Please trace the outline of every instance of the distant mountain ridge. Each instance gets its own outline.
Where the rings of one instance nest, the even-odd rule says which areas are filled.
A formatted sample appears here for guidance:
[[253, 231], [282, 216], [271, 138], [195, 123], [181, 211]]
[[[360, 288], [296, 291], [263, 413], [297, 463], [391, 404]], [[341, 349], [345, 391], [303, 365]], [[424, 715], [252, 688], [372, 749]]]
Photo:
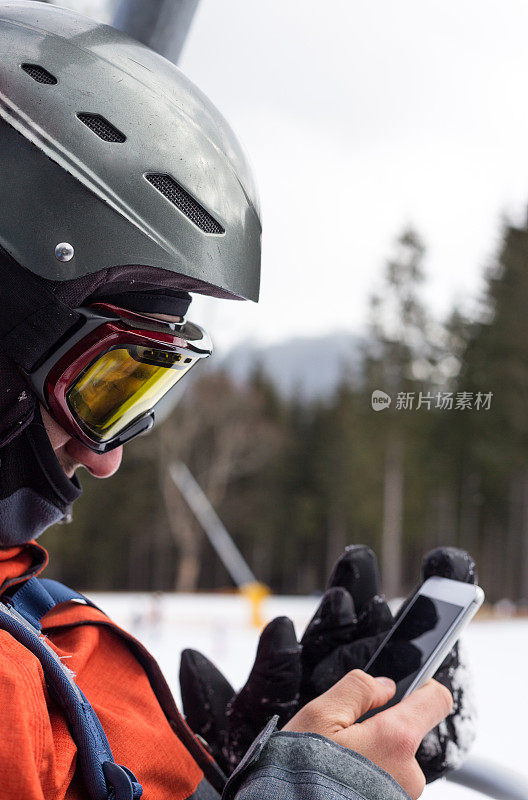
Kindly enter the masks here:
[[324, 399], [332, 395], [344, 378], [353, 383], [359, 382], [361, 375], [361, 351], [363, 344], [363, 339], [355, 334], [338, 332], [318, 337], [295, 337], [270, 346], [254, 343], [236, 345], [221, 359], [220, 366], [236, 381], [245, 382], [258, 364], [264, 373], [275, 385], [280, 394], [287, 398], [296, 397], [303, 400]]

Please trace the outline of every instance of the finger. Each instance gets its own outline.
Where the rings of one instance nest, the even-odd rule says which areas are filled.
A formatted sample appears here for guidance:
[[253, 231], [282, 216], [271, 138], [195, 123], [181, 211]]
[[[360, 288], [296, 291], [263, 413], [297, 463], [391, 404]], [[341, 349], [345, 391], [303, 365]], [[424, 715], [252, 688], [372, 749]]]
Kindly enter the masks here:
[[362, 614], [373, 598], [380, 594], [380, 576], [376, 557], [373, 551], [365, 545], [349, 545], [335, 565], [328, 584], [329, 587], [339, 586], [345, 588], [353, 598], [355, 609], [358, 616]]
[[355, 669], [363, 669], [386, 636], [385, 632], [375, 636], [367, 637], [351, 643], [339, 646], [319, 662], [316, 665], [303, 685], [304, 693], [301, 699], [302, 705], [325, 692], [347, 673]]
[[391, 678], [382, 677], [374, 678], [361, 670], [356, 669], [349, 673], [334, 687], [329, 692], [330, 698], [343, 703], [353, 718], [351, 724], [369, 711], [384, 706], [393, 696], [397, 687]]
[[330, 587], [340, 587], [346, 590], [352, 597], [358, 622], [356, 627], [350, 633], [349, 642], [360, 638], [373, 636], [390, 628], [393, 623], [393, 617], [391, 612], [380, 592], [380, 576], [376, 557], [372, 550], [364, 545], [352, 545], [347, 548], [334, 567], [329, 583]]
[[413, 692], [409, 696], [390, 708], [365, 721], [362, 725], [377, 728], [386, 726], [390, 729], [406, 731], [406, 742], [411, 745], [413, 754], [416, 752], [425, 735], [447, 717], [451, 711], [453, 702], [451, 694], [446, 688], [434, 680], [431, 680], [423, 687]]
[[270, 622], [261, 635], [254, 666], [244, 687], [229, 705], [227, 710], [228, 730], [226, 746], [224, 750], [230, 771], [236, 766], [252, 742], [270, 718], [277, 714], [281, 725], [292, 717], [297, 710], [301, 677], [301, 648], [297, 641], [293, 624], [287, 617], [279, 617]]
[[255, 663], [253, 668], [252, 675], [257, 675], [267, 681], [271, 679], [274, 685], [278, 687], [284, 682], [289, 683], [292, 677], [298, 675], [301, 648], [297, 640], [293, 624], [289, 617], [277, 617], [267, 625], [260, 636]]
[[394, 623], [394, 619], [391, 611], [383, 596], [376, 596], [371, 601], [358, 620], [358, 624], [356, 630], [356, 638], [372, 637], [388, 631]]
[[467, 583], [476, 584], [478, 579], [476, 565], [470, 554], [464, 550], [452, 547], [441, 547], [429, 552], [424, 558], [422, 566], [422, 575], [424, 581], [433, 576], [439, 576]]
[[[352, 598], [346, 589], [339, 587], [331, 587], [325, 594], [314, 616], [308, 626], [301, 640], [302, 650], [301, 660], [302, 668], [302, 676], [300, 694], [300, 706], [304, 705], [327, 689], [353, 667], [332, 673], [333, 677], [329, 682], [325, 680], [324, 690], [320, 691], [313, 691], [313, 676], [319, 665], [326, 662], [344, 644], [354, 641], [357, 622]], [[363, 664], [353, 663], [354, 668]], [[335, 666], [335, 658], [331, 662]]]
[[[395, 685], [393, 681], [387, 678], [374, 678], [360, 670], [354, 670], [346, 675], [325, 693], [310, 703], [305, 709], [309, 709], [311, 717], [320, 718], [319, 725], [334, 733], [340, 730], [349, 728], [358, 719], [369, 711], [385, 705], [395, 693]], [[320, 729], [313, 732], [322, 732]]]
[[214, 751], [220, 739], [221, 733], [226, 727], [226, 706], [235, 693], [231, 685], [211, 661], [198, 651], [187, 649], [182, 652], [179, 673], [183, 709], [186, 720], [192, 730], [206, 740]]
[[[422, 562], [422, 581], [426, 581], [429, 577], [437, 576], [472, 584], [476, 584], [478, 579], [475, 561], [467, 551], [452, 547], [439, 547], [427, 553]], [[418, 586], [415, 591], [407, 598], [398, 610], [395, 618], [396, 622], [404, 613], [419, 589]]]
[[305, 632], [305, 636], [311, 629], [317, 634], [320, 629], [327, 629], [335, 625], [354, 625], [357, 619], [353, 600], [349, 592], [343, 587], [330, 587], [325, 593], [316, 611]]
[[274, 707], [273, 713], [281, 713], [281, 707], [294, 703], [298, 698], [301, 675], [301, 647], [297, 641], [293, 624], [288, 617], [280, 617], [271, 621], [262, 632], [259, 642], [255, 662], [247, 682], [236, 699], [236, 707], [240, 710], [243, 706], [250, 715], [260, 714], [259, 709], [265, 706], [264, 714], [269, 715], [269, 708]]
[[316, 660], [320, 661], [325, 655], [341, 643], [349, 641], [357, 621], [353, 600], [348, 591], [341, 587], [331, 587], [325, 593], [312, 619], [308, 625], [301, 640], [303, 648], [303, 658], [309, 665], [312, 659], [312, 651], [316, 651]]

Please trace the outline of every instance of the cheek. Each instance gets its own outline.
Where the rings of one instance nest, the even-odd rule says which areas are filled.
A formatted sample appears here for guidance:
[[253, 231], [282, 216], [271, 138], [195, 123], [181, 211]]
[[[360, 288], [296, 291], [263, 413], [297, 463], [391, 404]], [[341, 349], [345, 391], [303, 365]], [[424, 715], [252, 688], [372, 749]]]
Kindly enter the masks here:
[[42, 405], [40, 407], [42, 419], [52, 447], [54, 451], [58, 450], [71, 438], [48, 413]]

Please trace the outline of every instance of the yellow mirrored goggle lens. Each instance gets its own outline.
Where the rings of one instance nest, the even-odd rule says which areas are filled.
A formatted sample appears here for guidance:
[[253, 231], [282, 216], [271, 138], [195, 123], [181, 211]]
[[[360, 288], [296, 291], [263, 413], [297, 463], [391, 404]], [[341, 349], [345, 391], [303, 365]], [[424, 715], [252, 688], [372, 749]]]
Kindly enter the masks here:
[[70, 408], [86, 428], [104, 442], [114, 437], [138, 417], [147, 412], [189, 371], [197, 359], [187, 355], [137, 346], [130, 346], [111, 350], [98, 357], [77, 380], [68, 393], [67, 398]]

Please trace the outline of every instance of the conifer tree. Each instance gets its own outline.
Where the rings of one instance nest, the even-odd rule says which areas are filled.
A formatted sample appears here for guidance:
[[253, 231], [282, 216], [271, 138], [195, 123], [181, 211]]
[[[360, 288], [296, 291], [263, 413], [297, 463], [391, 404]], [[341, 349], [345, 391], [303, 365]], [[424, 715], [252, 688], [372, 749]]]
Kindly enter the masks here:
[[431, 366], [432, 350], [428, 335], [427, 316], [420, 295], [421, 286], [424, 280], [423, 263], [425, 249], [417, 233], [408, 227], [397, 240], [395, 254], [387, 263], [381, 290], [371, 301], [372, 329], [366, 361], [367, 391], [382, 390], [391, 396], [391, 406], [388, 410], [372, 414], [373, 435], [382, 435], [384, 440], [381, 558], [382, 573], [386, 593], [393, 596], [402, 591], [403, 567], [404, 482], [406, 450], [409, 443], [409, 436], [414, 424], [413, 414], [419, 410], [420, 392], [426, 384]]
[[480, 561], [487, 579], [495, 585], [496, 591], [528, 597], [528, 313], [528, 226], [516, 227], [508, 224], [504, 230], [502, 242], [496, 262], [488, 272], [480, 319], [473, 327], [464, 356], [460, 380], [474, 394], [491, 395], [490, 408], [473, 414], [466, 421], [464, 457], [466, 474], [472, 475], [477, 499], [474, 516], [480, 540]]

